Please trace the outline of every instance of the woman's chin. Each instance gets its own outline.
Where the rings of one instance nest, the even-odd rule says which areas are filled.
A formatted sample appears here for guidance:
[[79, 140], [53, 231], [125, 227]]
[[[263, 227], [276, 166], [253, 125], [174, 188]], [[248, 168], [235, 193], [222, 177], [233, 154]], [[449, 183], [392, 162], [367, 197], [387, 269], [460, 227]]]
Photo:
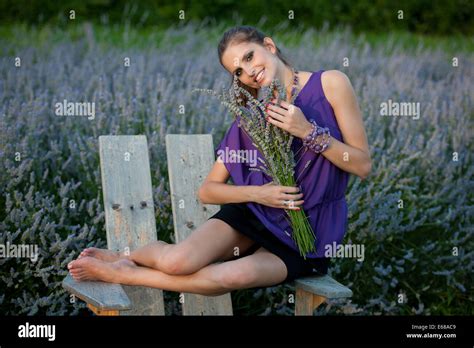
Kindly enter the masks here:
[[262, 82], [257, 84], [257, 88], [268, 87], [269, 85], [269, 84], [266, 80], [265, 78]]

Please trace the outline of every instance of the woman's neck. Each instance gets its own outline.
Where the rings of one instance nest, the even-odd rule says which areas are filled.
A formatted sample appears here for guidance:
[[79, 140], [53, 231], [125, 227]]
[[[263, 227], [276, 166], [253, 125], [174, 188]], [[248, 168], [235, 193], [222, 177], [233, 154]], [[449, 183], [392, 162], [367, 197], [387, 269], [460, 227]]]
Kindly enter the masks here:
[[[293, 73], [292, 69], [288, 67], [288, 66], [281, 62], [280, 63], [279, 72], [277, 77], [281, 83], [283, 88], [286, 90], [287, 100], [287, 101], [291, 100], [291, 92], [293, 85]], [[299, 85], [298, 88], [299, 90]]]

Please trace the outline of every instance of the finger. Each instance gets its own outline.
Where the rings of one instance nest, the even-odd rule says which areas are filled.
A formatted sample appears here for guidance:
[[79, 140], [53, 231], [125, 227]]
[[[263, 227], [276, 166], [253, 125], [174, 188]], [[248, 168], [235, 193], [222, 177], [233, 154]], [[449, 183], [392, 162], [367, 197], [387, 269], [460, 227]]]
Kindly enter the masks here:
[[[298, 205], [302, 205], [304, 202], [304, 200], [289, 199], [283, 199], [285, 200], [280, 200], [280, 204], [284, 206], [285, 207], [292, 207]], [[282, 203], [285, 201], [287, 201], [287, 203]]]
[[281, 202], [279, 203], [268, 205], [274, 208], [289, 210], [299, 210], [301, 209], [300, 204], [296, 204], [296, 200], [295, 203], [292, 207], [290, 207], [281, 203], [283, 201], [279, 201]]
[[280, 121], [274, 118], [276, 117], [270, 115], [266, 117], [266, 121], [284, 130], [285, 130], [285, 123]]
[[294, 193], [284, 193], [281, 197], [281, 199], [288, 200], [294, 200], [303, 198], [304, 194], [302, 193], [292, 194]]
[[283, 109], [288, 110], [288, 109], [291, 104], [282, 99], [278, 102], [275, 98], [270, 101], [273, 103], [278, 107], [282, 108]]
[[282, 204], [281, 208], [291, 210], [298, 210], [302, 208], [300, 207], [304, 204], [304, 200], [296, 200], [292, 202], [290, 202], [287, 204]]
[[279, 104], [270, 104], [273, 108], [273, 110], [277, 111], [279, 113], [283, 114], [287, 112], [289, 110], [283, 107]]
[[297, 186], [280, 186], [281, 188], [281, 192], [284, 193], [297, 193], [301, 191], [299, 187]]
[[279, 118], [277, 117], [282, 118], [286, 117], [283, 111], [283, 109], [278, 110], [274, 108], [272, 109], [268, 108], [267, 110], [266, 108], [266, 113], [271, 116], [278, 119]]

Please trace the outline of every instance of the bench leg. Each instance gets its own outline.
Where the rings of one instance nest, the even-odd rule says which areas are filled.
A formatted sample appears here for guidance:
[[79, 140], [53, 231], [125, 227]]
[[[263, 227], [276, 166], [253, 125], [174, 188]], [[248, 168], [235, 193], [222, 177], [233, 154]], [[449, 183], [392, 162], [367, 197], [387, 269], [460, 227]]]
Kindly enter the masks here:
[[101, 316], [117, 316], [119, 315], [119, 311], [117, 310], [102, 310], [90, 304], [87, 304], [87, 307], [95, 313], [96, 315]]
[[295, 311], [295, 315], [299, 316], [300, 315], [312, 316], [315, 309], [322, 303], [326, 300], [326, 298], [306, 291], [300, 288], [296, 288]]

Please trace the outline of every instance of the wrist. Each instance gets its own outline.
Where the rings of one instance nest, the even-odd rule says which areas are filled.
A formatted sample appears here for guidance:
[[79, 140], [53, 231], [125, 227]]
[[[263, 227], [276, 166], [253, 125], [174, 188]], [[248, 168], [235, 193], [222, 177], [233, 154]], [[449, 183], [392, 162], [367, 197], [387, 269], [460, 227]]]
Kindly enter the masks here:
[[303, 132], [301, 136], [300, 137], [302, 140], [309, 136], [311, 133], [313, 129], [313, 127], [312, 123], [308, 122], [307, 122]]
[[322, 127], [317, 124], [315, 120], [310, 120], [312, 127], [311, 131], [303, 140], [303, 146], [307, 147], [316, 153], [321, 153], [325, 151], [328, 147], [330, 142], [330, 131], [328, 127]]
[[258, 203], [258, 201], [260, 186], [256, 185], [250, 185], [248, 186], [247, 187], [247, 191], [248, 189], [247, 196], [248, 202], [251, 202]]

